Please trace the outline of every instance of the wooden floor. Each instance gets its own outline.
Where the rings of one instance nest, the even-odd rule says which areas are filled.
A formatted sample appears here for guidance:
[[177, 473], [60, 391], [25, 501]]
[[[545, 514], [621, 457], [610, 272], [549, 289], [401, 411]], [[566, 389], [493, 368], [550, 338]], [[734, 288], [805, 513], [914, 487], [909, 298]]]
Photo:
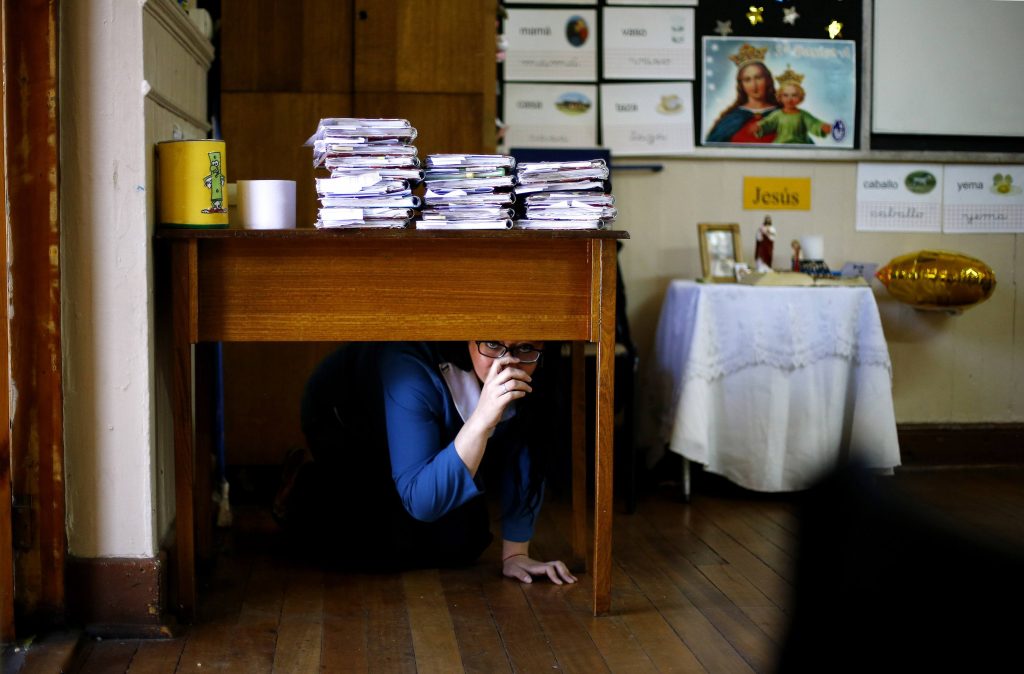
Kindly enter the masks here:
[[[676, 490], [665, 486], [642, 498], [637, 513], [615, 515], [612, 616], [591, 617], [589, 576], [575, 586], [558, 587], [544, 581], [528, 586], [499, 577], [496, 545], [473, 568], [374, 575], [341, 573], [291, 556], [263, 511], [240, 507], [209, 582], [202, 590], [199, 622], [180, 638], [160, 641], [116, 640], [88, 641], [79, 649], [74, 672], [485, 672], [773, 672], [787, 633], [802, 496], [763, 496], [732, 487], [715, 477], [700, 475], [690, 504], [679, 503]], [[883, 480], [943, 519], [1020, 544], [1024, 543], [1024, 468], [987, 469], [904, 472]], [[541, 557], [567, 553], [568, 509], [557, 500], [546, 505], [534, 547]]]

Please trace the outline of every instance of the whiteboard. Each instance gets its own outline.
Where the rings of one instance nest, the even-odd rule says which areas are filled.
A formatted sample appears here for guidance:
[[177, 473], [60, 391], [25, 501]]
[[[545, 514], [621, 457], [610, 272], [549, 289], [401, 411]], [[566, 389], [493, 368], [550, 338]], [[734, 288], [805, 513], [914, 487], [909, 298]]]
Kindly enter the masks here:
[[985, 136], [1024, 136], [1024, 87], [1020, 70], [1024, 65], [1024, 2], [1013, 0], [875, 0], [874, 10], [871, 129], [874, 133]]

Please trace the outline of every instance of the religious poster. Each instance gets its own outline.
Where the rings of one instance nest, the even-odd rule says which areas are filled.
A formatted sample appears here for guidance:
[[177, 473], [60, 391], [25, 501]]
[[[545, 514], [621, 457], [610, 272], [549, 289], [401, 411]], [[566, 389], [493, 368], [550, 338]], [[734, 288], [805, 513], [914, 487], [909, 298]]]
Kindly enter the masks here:
[[659, 82], [628, 84], [601, 84], [601, 117], [603, 145], [616, 156], [639, 155], [665, 155], [691, 152], [694, 146], [693, 133], [693, 107], [692, 82]]
[[525, 84], [507, 83], [505, 87], [503, 119], [506, 125], [505, 145], [510, 148], [522, 147], [537, 148], [576, 148], [595, 147], [597, 140], [597, 86], [580, 84]]
[[503, 78], [507, 81], [544, 81], [597, 82], [597, 13], [595, 9], [570, 8], [562, 9], [522, 9], [508, 8], [504, 32], [507, 44]]
[[739, 145], [754, 147], [823, 148], [853, 148], [856, 113], [856, 43], [848, 40], [830, 40], [704, 36], [703, 43], [704, 82], [701, 133], [702, 144], [710, 146]]
[[687, 8], [669, 8], [605, 7], [602, 14], [603, 36], [603, 78], [608, 79], [651, 80], [692, 80], [694, 76], [695, 39], [694, 34], [694, 10]]
[[859, 163], [857, 174], [857, 198], [856, 231], [921, 232], [940, 232], [942, 223], [943, 167], [938, 164]]
[[943, 231], [950, 233], [1024, 233], [1024, 165], [965, 165], [945, 165], [943, 199]]

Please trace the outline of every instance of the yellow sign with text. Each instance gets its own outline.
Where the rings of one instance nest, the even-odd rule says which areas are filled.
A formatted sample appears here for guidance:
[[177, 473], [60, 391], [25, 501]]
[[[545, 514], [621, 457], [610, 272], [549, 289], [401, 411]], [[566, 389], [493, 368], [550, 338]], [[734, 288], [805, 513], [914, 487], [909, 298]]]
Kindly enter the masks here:
[[750, 210], [811, 210], [811, 178], [745, 177], [743, 192], [743, 208]]

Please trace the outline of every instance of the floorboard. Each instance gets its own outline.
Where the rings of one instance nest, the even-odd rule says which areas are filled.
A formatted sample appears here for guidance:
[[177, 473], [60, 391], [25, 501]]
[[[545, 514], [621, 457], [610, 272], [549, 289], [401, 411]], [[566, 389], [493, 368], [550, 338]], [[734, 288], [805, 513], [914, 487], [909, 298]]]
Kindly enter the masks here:
[[[475, 564], [465, 568], [375, 574], [342, 572], [296, 551], [278, 530], [264, 507], [236, 505], [234, 528], [218, 532], [218, 556], [201, 581], [198, 621], [177, 638], [157, 641], [83, 639], [75, 652], [72, 672], [129, 672], [143, 674], [210, 671], [259, 672], [670, 672], [705, 673], [774, 672], [789, 631], [798, 571], [800, 519], [805, 494], [753, 494], [697, 472], [691, 503], [680, 502], [677, 489], [663, 486], [643, 497], [635, 514], [615, 516], [611, 615], [595, 618], [591, 613], [591, 578], [584, 573], [576, 585], [555, 586], [542, 578], [527, 586], [500, 575], [500, 539]], [[898, 471], [894, 476], [877, 478], [878, 486], [901, 499], [904, 505], [953, 530], [1024, 551], [1024, 468]], [[538, 558], [564, 558], [569, 552], [570, 507], [556, 497], [543, 508], [531, 552]], [[20, 662], [47, 662], [45, 649], [38, 648]], [[840, 652], [835, 663], [822, 662], [821, 671], [841, 671]], [[957, 578], [953, 570], [948, 582], [968, 584], [971, 578]], [[25, 664], [19, 673], [39, 670]]]

